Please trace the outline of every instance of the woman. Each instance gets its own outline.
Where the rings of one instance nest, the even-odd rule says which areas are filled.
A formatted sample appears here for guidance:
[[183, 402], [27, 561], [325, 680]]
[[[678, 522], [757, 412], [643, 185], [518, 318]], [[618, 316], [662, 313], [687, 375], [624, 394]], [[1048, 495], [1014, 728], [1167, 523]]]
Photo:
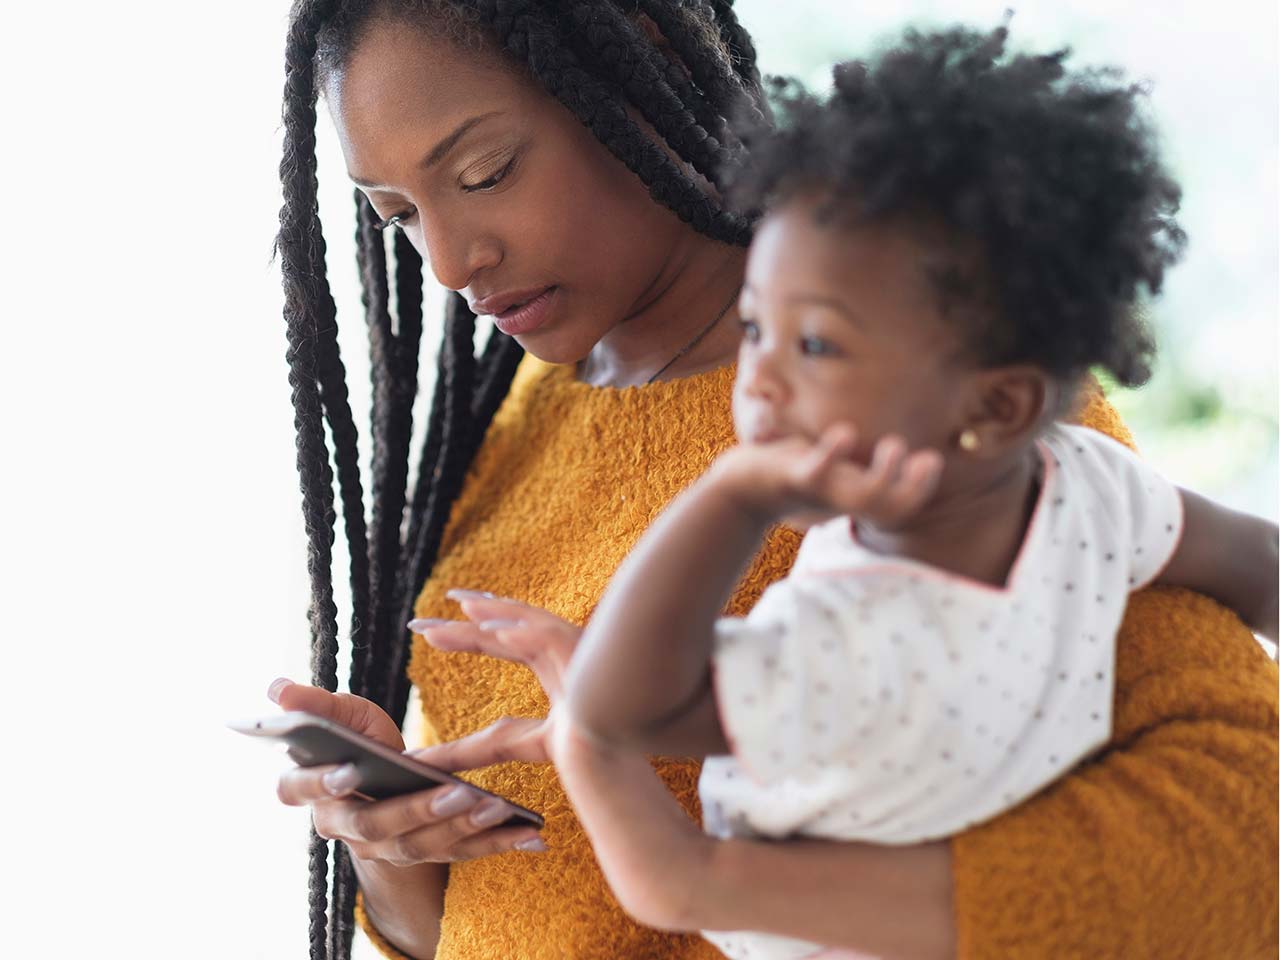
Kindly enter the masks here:
[[[317, 686], [336, 688], [336, 625], [329, 571], [333, 502], [322, 415], [333, 433], [347, 537], [352, 544], [354, 698], [285, 683], [272, 686], [280, 705], [330, 715], [398, 748], [407, 693], [405, 620], [453, 615], [445, 590], [474, 585], [510, 594], [563, 617], [562, 643], [534, 665], [545, 693], [523, 669], [495, 659], [414, 646], [408, 673], [420, 689], [431, 738], [454, 741], [508, 715], [524, 717], [434, 756], [445, 763], [521, 760], [484, 769], [474, 780], [546, 816], [544, 835], [491, 825], [502, 812], [440, 790], [370, 805], [347, 797], [356, 786], [345, 770], [291, 770], [279, 785], [284, 802], [311, 805], [319, 835], [337, 839], [333, 925], [324, 928], [325, 842], [313, 842], [313, 956], [346, 955], [355, 882], [362, 890], [366, 927], [388, 954], [421, 957], [714, 957], [699, 938], [666, 935], [630, 924], [609, 895], [552, 772], [541, 760], [540, 724], [573, 638], [615, 566], [651, 518], [732, 439], [728, 403], [746, 225], [720, 209], [715, 182], [742, 149], [722, 118], [762, 109], [753, 51], [728, 2], [370, 2], [299, 2], [290, 31], [281, 237], [304, 502], [310, 537]], [[1186, 594], [1149, 592], [1134, 598], [1119, 646], [1115, 740], [1110, 754], [1018, 810], [950, 842], [900, 850], [779, 845], [777, 866], [814, 880], [803, 903], [751, 905], [745, 926], [892, 956], [1255, 956], [1274, 940], [1274, 676], [1252, 638], [1210, 603]], [[360, 194], [362, 250], [375, 366], [374, 511], [367, 531], [314, 199], [314, 104], [319, 81]], [[454, 292], [419, 482], [406, 512], [405, 477], [421, 308], [417, 255]], [[733, 602], [740, 611], [787, 568], [796, 541], [782, 533], [770, 541]], [[693, 814], [696, 764], [660, 760], [657, 773]], [[514, 342], [497, 334], [478, 360], [472, 355], [473, 312], [485, 313], [535, 357], [521, 362]], [[396, 225], [396, 323], [390, 317], [381, 227]], [[485, 630], [461, 627], [454, 649], [498, 652]], [[1124, 435], [1108, 406], [1096, 397], [1084, 422]], [[483, 621], [486, 598], [470, 596], [463, 607]]]

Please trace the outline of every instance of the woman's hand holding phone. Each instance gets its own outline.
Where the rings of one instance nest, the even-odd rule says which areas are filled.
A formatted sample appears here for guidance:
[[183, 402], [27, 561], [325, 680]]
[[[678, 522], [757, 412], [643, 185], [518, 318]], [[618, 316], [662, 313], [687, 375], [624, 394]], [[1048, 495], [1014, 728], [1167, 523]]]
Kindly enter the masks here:
[[[321, 836], [345, 842], [358, 864], [404, 868], [422, 864], [455, 862], [519, 849], [534, 851], [546, 849], [533, 827], [495, 827], [508, 819], [512, 809], [499, 799], [481, 798], [464, 787], [445, 786], [372, 802], [352, 795], [359, 789], [358, 776], [352, 766], [293, 767], [280, 776], [276, 793], [283, 804], [311, 807], [315, 828]], [[278, 679], [267, 695], [287, 711], [303, 711], [334, 721], [397, 751], [403, 751], [404, 743], [397, 725], [373, 702], [348, 694], [338, 694]], [[430, 762], [443, 768], [450, 758], [437, 755]], [[448, 770], [464, 769], [458, 763]]]

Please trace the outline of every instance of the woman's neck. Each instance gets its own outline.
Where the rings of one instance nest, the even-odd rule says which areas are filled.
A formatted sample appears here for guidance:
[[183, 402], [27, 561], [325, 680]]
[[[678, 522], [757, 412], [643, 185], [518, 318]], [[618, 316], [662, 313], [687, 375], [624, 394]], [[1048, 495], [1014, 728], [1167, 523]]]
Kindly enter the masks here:
[[982, 476], [967, 479], [941, 495], [911, 523], [895, 530], [880, 530], [868, 524], [858, 524], [859, 541], [875, 553], [909, 558], [966, 578], [1000, 587], [1004, 586], [1026, 536], [1042, 483], [1042, 465], [1039, 447], [1035, 444], [1011, 461]]
[[578, 364], [578, 379], [594, 386], [626, 387], [644, 384], [661, 371], [660, 379], [677, 379], [732, 363], [740, 338], [734, 302], [744, 277], [746, 249], [726, 245], [698, 235], [679, 250], [674, 252], [637, 301], [635, 308], [594, 347], [589, 355]]

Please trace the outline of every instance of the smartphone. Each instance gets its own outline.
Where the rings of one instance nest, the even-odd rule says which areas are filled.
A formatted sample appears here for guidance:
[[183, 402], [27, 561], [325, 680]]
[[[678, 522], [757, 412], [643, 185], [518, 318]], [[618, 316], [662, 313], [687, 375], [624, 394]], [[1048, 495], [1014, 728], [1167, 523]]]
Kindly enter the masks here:
[[377, 800], [449, 784], [462, 786], [481, 797], [497, 797], [513, 808], [511, 817], [498, 826], [531, 826], [541, 829], [545, 823], [540, 815], [498, 795], [475, 786], [450, 773], [409, 757], [337, 723], [305, 712], [293, 711], [260, 720], [227, 724], [231, 729], [249, 736], [265, 738], [287, 745], [287, 753], [295, 762], [304, 767], [348, 763], [355, 766], [360, 776], [360, 786], [354, 794], [368, 800]]

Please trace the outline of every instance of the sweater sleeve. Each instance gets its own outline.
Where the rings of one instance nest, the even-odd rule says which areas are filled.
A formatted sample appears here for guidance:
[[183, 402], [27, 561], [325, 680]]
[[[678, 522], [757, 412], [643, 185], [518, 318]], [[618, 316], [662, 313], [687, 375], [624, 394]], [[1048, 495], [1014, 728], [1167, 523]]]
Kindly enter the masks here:
[[1277, 937], [1277, 758], [1276, 667], [1233, 615], [1210, 600], [1180, 589], [1152, 588], [1134, 595], [1118, 638], [1115, 729], [1107, 751], [1021, 807], [952, 840], [959, 958], [1089, 957], [1104, 960], [1150, 957], [1274, 957]]
[[362, 893], [358, 893], [355, 908], [355, 919], [374, 947], [384, 956], [393, 960], [412, 960], [406, 955], [399, 951], [388, 941], [381, 934], [372, 923], [364, 908]]
[[[1156, 587], [1133, 594], [1117, 640], [1116, 689], [1113, 736], [1105, 752], [1025, 804], [952, 840], [954, 899], [960, 960], [1077, 957], [1111, 960], [1151, 957], [1274, 958], [1277, 938], [1277, 669], [1235, 615], [1208, 599], [1184, 590]], [[1081, 420], [1123, 440], [1129, 440], [1113, 411], [1095, 395]]]

